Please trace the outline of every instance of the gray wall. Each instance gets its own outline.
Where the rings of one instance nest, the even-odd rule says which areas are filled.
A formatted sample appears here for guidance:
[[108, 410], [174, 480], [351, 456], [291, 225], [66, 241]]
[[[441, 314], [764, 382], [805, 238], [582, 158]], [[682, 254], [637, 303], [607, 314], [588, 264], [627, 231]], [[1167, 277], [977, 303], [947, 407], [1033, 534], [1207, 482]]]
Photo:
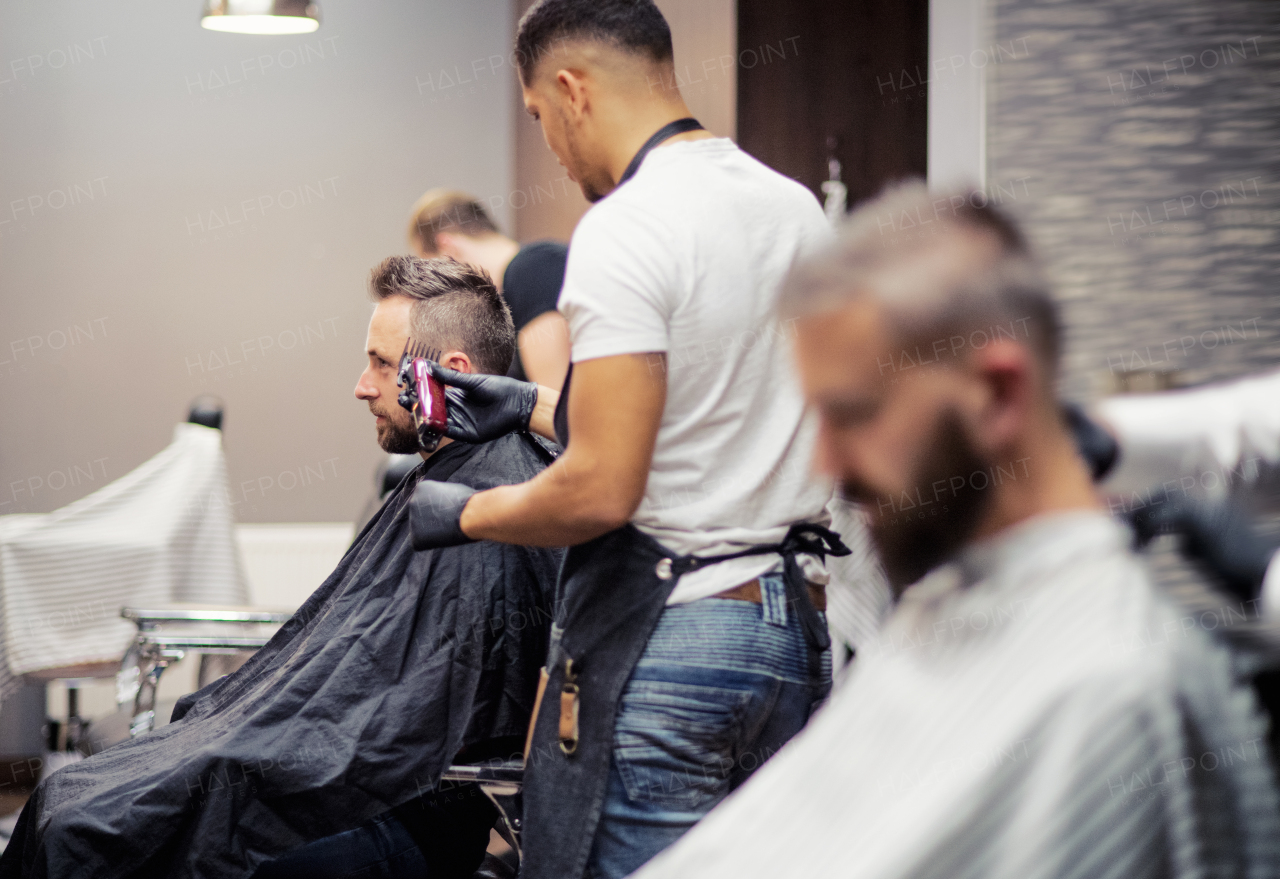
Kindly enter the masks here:
[[1055, 277], [1069, 330], [1064, 391], [1077, 398], [1106, 393], [1120, 371], [1175, 371], [1181, 384], [1196, 384], [1280, 365], [1280, 96], [1280, 4], [1263, 0], [993, 0], [994, 42], [972, 62], [986, 64], [988, 77], [988, 192], [1024, 219]]
[[208, 32], [199, 27], [200, 0], [132, 0], [126, 3], [0, 1], [0, 430], [0, 514], [53, 510], [120, 476], [162, 449], [193, 396], [208, 391], [226, 401], [225, 447], [240, 521], [350, 521], [368, 494], [378, 454], [368, 408], [353, 398], [370, 307], [364, 289], [368, 268], [390, 253], [404, 252], [408, 209], [422, 190], [446, 183], [483, 193], [512, 191], [514, 75], [508, 63], [513, 19], [511, 0], [322, 0], [324, 23], [318, 33], [292, 37], [256, 37]]

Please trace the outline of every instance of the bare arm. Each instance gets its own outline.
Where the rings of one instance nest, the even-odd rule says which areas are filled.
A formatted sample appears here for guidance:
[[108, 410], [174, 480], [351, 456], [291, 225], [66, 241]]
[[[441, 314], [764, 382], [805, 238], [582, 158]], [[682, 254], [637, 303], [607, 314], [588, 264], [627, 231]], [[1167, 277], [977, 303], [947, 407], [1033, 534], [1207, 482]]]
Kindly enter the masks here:
[[[572, 442], [561, 458], [532, 480], [519, 485], [503, 486], [474, 494], [463, 509], [460, 525], [466, 537], [535, 546], [567, 546], [585, 542], [624, 525], [631, 517], [643, 497], [666, 397], [665, 354], [628, 354], [583, 361], [575, 365], [568, 415]], [[538, 413], [554, 391], [540, 387], [538, 405], [530, 427], [546, 437]]]
[[562, 390], [562, 384], [570, 362], [570, 341], [567, 321], [558, 311], [550, 310], [545, 312], [532, 320], [519, 331], [518, 341], [521, 360], [527, 379], [557, 391]]

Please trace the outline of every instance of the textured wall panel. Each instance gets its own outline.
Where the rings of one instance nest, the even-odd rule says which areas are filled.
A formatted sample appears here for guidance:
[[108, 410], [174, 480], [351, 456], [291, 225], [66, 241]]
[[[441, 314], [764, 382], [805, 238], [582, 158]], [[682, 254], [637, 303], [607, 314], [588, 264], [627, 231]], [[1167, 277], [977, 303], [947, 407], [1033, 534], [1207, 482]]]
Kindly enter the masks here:
[[1078, 398], [1106, 392], [1118, 371], [1177, 370], [1182, 384], [1197, 384], [1277, 365], [1280, 355], [1280, 79], [1280, 4], [1258, 0], [993, 0], [993, 44], [1021, 50], [993, 55], [988, 67], [988, 186], [995, 196], [1023, 219], [1052, 272], [1069, 329], [1063, 392]]

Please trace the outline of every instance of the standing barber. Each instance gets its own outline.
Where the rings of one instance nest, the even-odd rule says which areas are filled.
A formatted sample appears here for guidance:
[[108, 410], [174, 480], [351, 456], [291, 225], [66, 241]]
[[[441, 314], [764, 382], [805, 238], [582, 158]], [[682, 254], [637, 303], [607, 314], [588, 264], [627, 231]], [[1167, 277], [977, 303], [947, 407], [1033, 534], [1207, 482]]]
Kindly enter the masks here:
[[567, 449], [557, 463], [528, 483], [476, 493], [453, 485], [424, 489], [415, 498], [415, 541], [419, 548], [477, 539], [572, 547], [562, 572], [561, 595], [525, 784], [525, 878], [624, 877], [677, 839], [802, 727], [829, 689], [830, 659], [823, 620], [820, 554], [840, 544], [821, 525], [831, 490], [811, 481], [808, 463], [816, 438], [788, 363], [790, 327], [772, 316], [781, 280], [803, 246], [828, 236], [824, 215], [809, 191], [701, 129], [675, 89], [671, 32], [652, 0], [542, 0], [523, 17], [515, 40], [526, 109], [541, 123], [546, 141], [593, 206], [575, 229], [559, 308], [569, 322], [573, 363], [563, 394], [506, 379], [437, 372], [456, 388], [451, 392], [450, 435], [471, 439], [518, 428], [558, 436]]

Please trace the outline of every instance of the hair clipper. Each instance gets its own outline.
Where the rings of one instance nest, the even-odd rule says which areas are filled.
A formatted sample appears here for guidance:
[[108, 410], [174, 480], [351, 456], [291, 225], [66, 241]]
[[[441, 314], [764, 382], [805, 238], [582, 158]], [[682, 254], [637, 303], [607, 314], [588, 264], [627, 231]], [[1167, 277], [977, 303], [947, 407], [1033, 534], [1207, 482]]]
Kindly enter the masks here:
[[401, 388], [398, 403], [412, 414], [421, 449], [429, 453], [435, 451], [446, 430], [447, 421], [445, 386], [433, 378], [427, 365], [428, 360], [435, 361], [441, 352], [426, 347], [410, 339], [400, 360], [397, 383]]

